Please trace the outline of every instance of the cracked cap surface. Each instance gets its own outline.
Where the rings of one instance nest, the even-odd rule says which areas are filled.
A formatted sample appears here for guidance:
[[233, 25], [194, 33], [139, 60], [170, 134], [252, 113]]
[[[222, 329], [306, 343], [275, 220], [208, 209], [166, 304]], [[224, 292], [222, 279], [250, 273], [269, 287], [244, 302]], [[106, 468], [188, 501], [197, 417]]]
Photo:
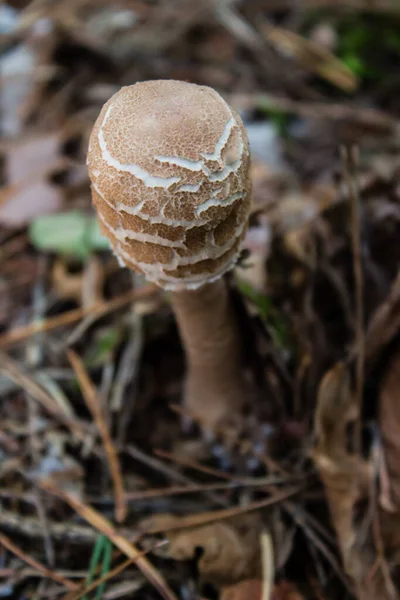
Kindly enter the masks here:
[[91, 133], [88, 155], [89, 174], [92, 184], [92, 198], [97, 210], [101, 228], [122, 264], [145, 275], [147, 279], [168, 290], [194, 289], [221, 276], [234, 265], [245, 233], [250, 204], [251, 186], [249, 175], [250, 160], [247, 135], [239, 115], [211, 88], [178, 81], [161, 80], [143, 82], [121, 89], [103, 107]]

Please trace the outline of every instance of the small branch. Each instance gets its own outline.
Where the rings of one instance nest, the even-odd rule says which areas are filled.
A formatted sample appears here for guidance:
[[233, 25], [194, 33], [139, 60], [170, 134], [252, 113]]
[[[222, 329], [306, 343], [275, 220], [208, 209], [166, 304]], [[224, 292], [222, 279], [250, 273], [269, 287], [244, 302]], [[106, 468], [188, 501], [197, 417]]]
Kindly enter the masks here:
[[51, 395], [40, 385], [36, 382], [32, 376], [25, 373], [22, 367], [5, 353], [0, 350], [0, 373], [3, 374], [21, 388], [55, 419], [68, 427], [72, 434], [81, 440], [84, 440], [87, 430], [84, 424], [77, 419], [70, 416], [63, 411]]
[[62, 490], [53, 485], [50, 481], [44, 481], [40, 483], [40, 487], [67, 503], [79, 516], [94, 527], [98, 531], [110, 539], [111, 542], [128, 557], [135, 559], [137, 565], [149, 582], [159, 593], [164, 600], [177, 600], [177, 597], [169, 587], [161, 574], [138, 549], [138, 548], [121, 535], [118, 532], [111, 522], [109, 521], [93, 508], [81, 502]]
[[74, 351], [68, 351], [68, 358], [76, 374], [84, 398], [87, 406], [94, 420], [103, 443], [114, 487], [115, 500], [116, 520], [121, 523], [125, 520], [127, 512], [126, 501], [120, 464], [117, 451], [114, 445], [104, 417], [100, 402], [95, 388], [89, 377], [85, 367], [82, 361]]
[[30, 324], [10, 331], [4, 334], [0, 335], [0, 348], [14, 343], [22, 341], [40, 332], [46, 332], [62, 326], [69, 325], [89, 315], [99, 318], [128, 304], [135, 301], [143, 300], [154, 295], [159, 290], [153, 285], [149, 284], [139, 289], [131, 290], [106, 302], [101, 302], [93, 306], [86, 309], [80, 308], [60, 314], [42, 321], [30, 323]]
[[25, 553], [6, 536], [0, 532], [0, 544], [2, 545], [25, 562], [48, 578], [53, 580], [70, 590], [76, 590], [79, 586], [56, 572], [49, 569]]
[[364, 287], [362, 263], [362, 258], [361, 241], [362, 237], [361, 228], [361, 207], [359, 190], [357, 176], [357, 158], [358, 152], [356, 146], [348, 147], [344, 146], [342, 149], [342, 154], [344, 178], [348, 189], [351, 215], [351, 226], [353, 261], [353, 270], [355, 285], [355, 338], [357, 351], [356, 374], [356, 393], [358, 413], [358, 417], [355, 425], [355, 449], [359, 454], [361, 450], [361, 417], [363, 396], [365, 355], [364, 316], [363, 291]]
[[145, 535], [151, 535], [205, 525], [223, 520], [228, 519], [273, 505], [283, 501], [297, 494], [305, 488], [302, 485], [297, 487], [293, 487], [288, 490], [278, 492], [262, 500], [258, 501], [242, 506], [235, 506], [230, 508], [184, 516], [179, 519], [179, 522], [175, 522], [167, 527], [154, 527], [142, 532]]

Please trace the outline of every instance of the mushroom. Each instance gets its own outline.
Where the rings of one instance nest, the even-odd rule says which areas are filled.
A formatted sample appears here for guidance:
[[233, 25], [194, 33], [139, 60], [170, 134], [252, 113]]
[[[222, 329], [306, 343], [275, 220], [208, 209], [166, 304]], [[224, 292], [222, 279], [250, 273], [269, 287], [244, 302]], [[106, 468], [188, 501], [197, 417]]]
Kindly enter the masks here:
[[91, 133], [88, 155], [89, 173], [92, 185], [92, 198], [98, 214], [101, 230], [109, 239], [114, 252], [122, 265], [142, 274], [150, 281], [169, 291], [186, 353], [188, 368], [185, 397], [187, 413], [198, 418], [206, 428], [212, 429], [238, 414], [245, 403], [246, 392], [241, 361], [240, 337], [226, 282], [222, 276], [234, 266], [247, 225], [251, 196], [251, 185], [249, 174], [250, 159], [247, 135], [239, 115], [211, 88], [174, 80], [144, 81], [121, 89], [103, 107]]

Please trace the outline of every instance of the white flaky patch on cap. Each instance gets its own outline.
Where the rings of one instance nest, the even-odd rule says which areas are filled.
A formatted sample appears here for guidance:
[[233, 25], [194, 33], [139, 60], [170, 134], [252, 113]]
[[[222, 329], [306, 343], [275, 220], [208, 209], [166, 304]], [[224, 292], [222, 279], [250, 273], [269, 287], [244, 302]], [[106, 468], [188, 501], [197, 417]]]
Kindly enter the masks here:
[[250, 203], [249, 152], [247, 136], [241, 119], [212, 88], [176, 81], [160, 80], [139, 83], [123, 88], [105, 104], [96, 122], [91, 135], [87, 162], [92, 183], [92, 198], [98, 212], [101, 229], [110, 241], [114, 251], [124, 265], [144, 274], [148, 280], [170, 290], [194, 289], [221, 276], [234, 266], [246, 227]]

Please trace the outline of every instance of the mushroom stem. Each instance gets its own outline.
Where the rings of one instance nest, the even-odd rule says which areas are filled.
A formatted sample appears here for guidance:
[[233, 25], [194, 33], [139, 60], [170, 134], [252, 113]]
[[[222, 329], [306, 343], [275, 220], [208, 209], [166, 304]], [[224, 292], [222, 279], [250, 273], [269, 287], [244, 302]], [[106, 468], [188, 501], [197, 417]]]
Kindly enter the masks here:
[[214, 282], [207, 284], [196, 290], [175, 292], [171, 293], [171, 300], [186, 353], [188, 366], [185, 394], [185, 403], [189, 413], [194, 416], [201, 416], [201, 424], [212, 430], [218, 425], [224, 425], [232, 422], [244, 405], [246, 396], [241, 356], [239, 331], [229, 296], [229, 292], [225, 279], [219, 279]]

